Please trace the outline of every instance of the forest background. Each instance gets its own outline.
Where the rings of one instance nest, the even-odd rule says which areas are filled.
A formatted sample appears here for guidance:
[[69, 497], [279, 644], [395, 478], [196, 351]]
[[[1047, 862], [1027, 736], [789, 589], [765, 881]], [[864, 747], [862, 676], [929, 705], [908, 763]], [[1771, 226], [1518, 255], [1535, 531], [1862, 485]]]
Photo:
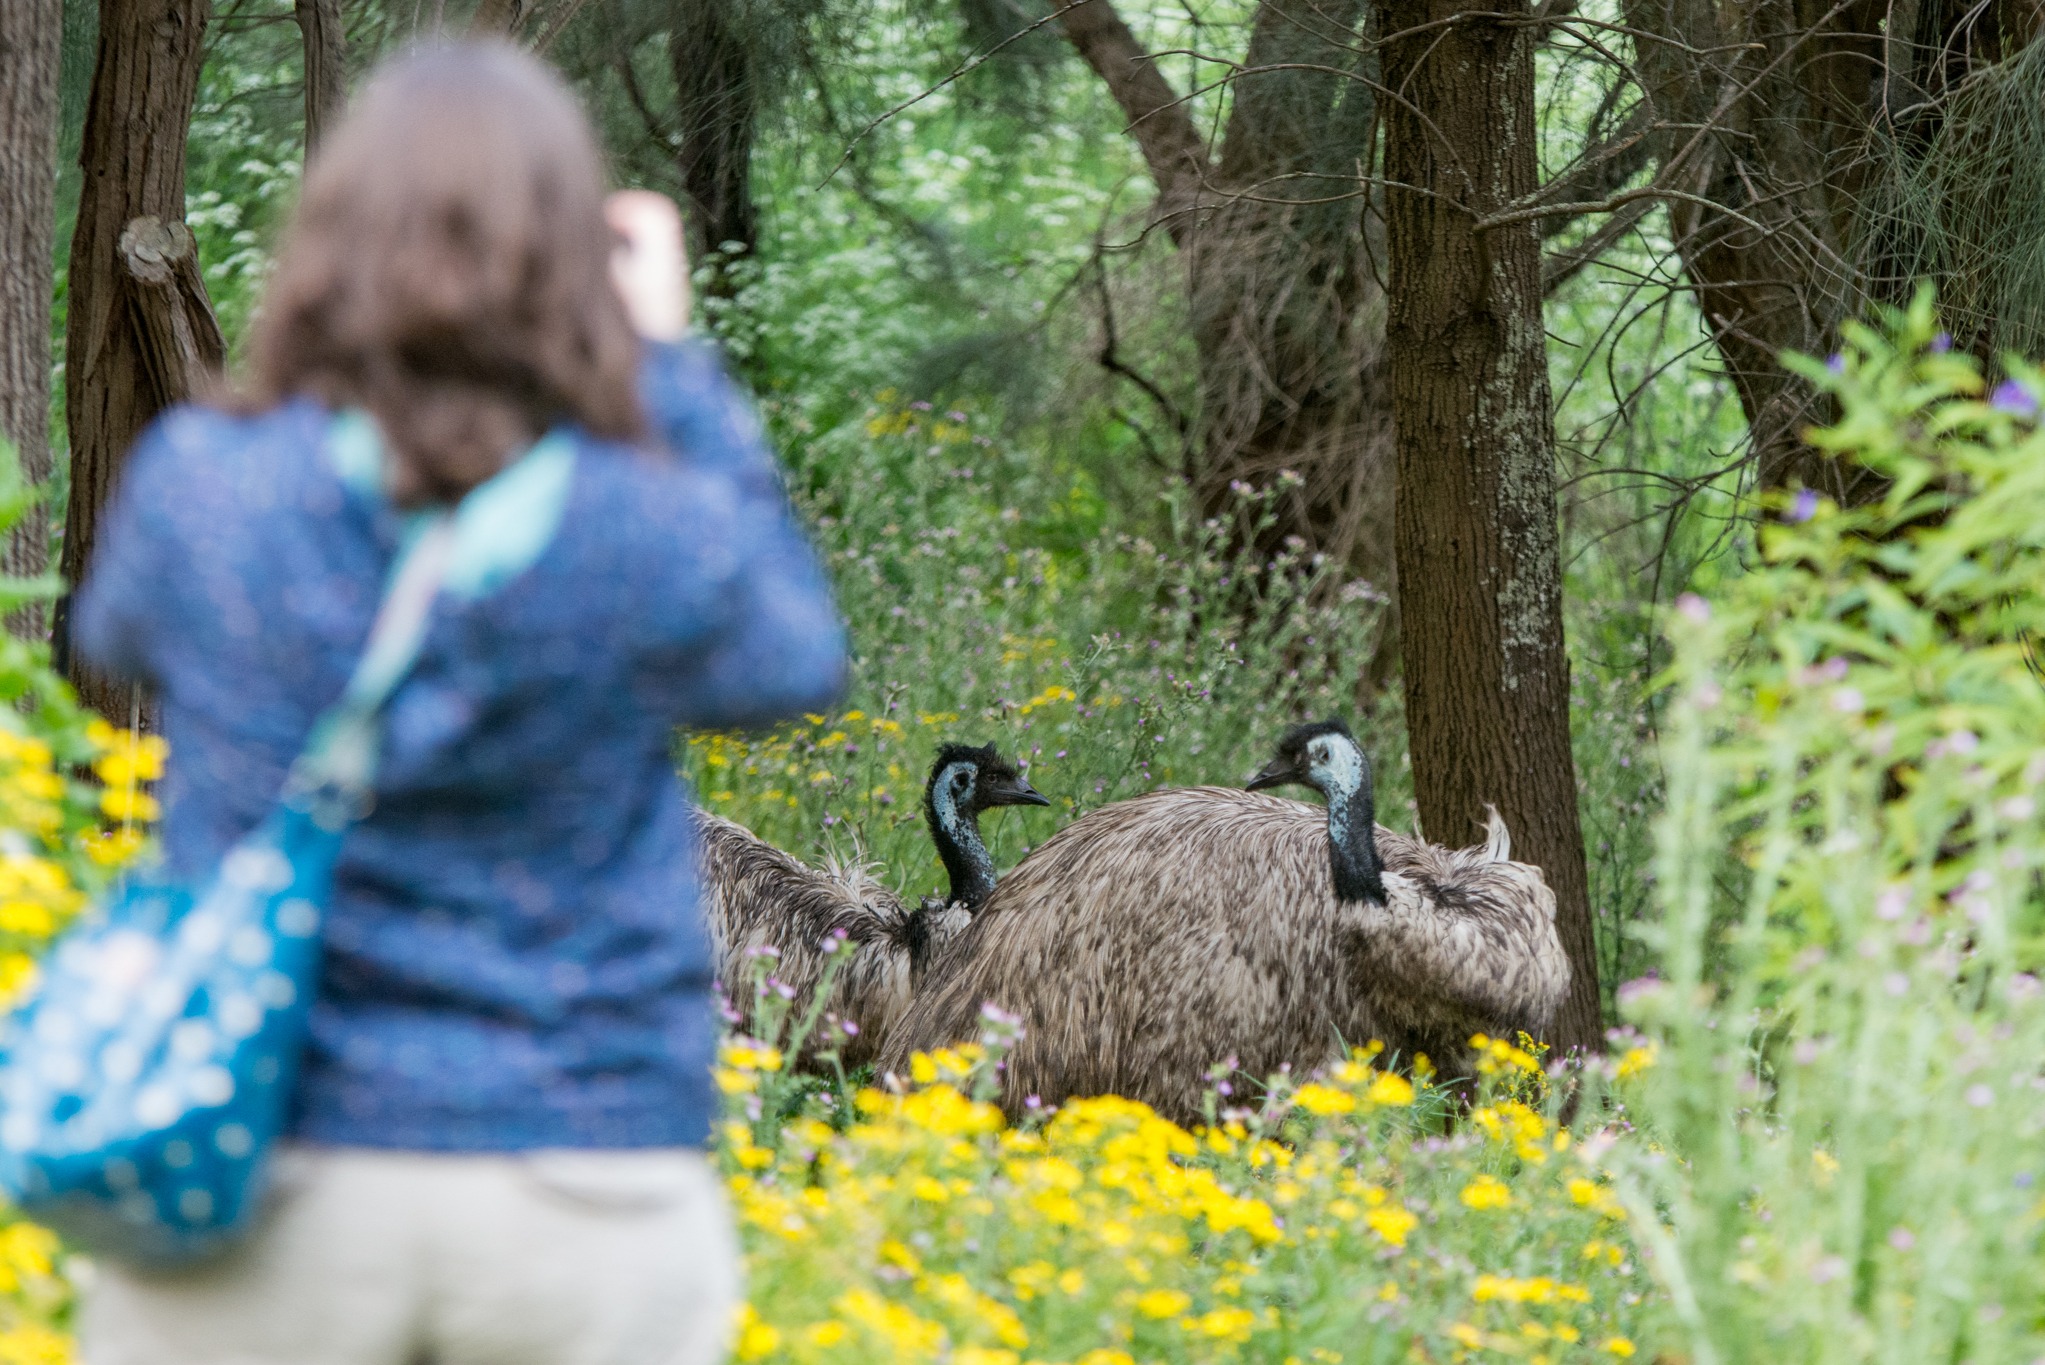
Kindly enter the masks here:
[[[182, 385], [139, 339], [119, 355], [133, 284], [113, 240], [138, 212], [190, 225], [200, 279], [180, 284], [200, 367], [242, 335], [306, 150], [307, 118], [379, 55], [438, 28], [502, 30], [540, 46], [591, 98], [620, 180], [668, 190], [692, 206], [705, 320], [747, 376], [838, 571], [862, 664], [853, 727], [824, 723], [745, 750], [698, 740], [690, 757], [709, 799], [799, 852], [861, 850], [918, 893], [936, 873], [915, 812], [916, 779], [939, 734], [1018, 747], [1061, 809], [999, 823], [996, 852], [1005, 862], [1081, 810], [1160, 782], [1240, 781], [1290, 719], [1348, 715], [1375, 754], [1385, 819], [1414, 825], [1399, 622], [1375, 15], [1355, 3], [1036, 7], [1018, 0], [970, 0], [953, 8], [805, 0], [457, 7], [431, 3], [63, 3], [43, 116], [56, 124], [53, 456], [28, 458], [57, 482], [54, 563], [74, 575], [129, 432]], [[1546, 729], [1575, 743], [1519, 762], [1505, 689], [1477, 684], [1467, 705], [1493, 726], [1452, 742], [1527, 773], [1525, 796], [1466, 781], [1429, 832], [1453, 844], [1473, 838], [1482, 799], [1500, 802], [1522, 839], [1563, 803], [1583, 812], [1588, 881], [1563, 900], [1595, 923], [1597, 1005], [1644, 962], [1624, 927], [1644, 911], [1647, 822], [1658, 786], [1645, 684], [1657, 669], [1653, 609], [1739, 563], [1754, 466], [1739, 401], [1673, 246], [1635, 72], [1609, 62], [1617, 12], [1529, 43], [1543, 200], [1620, 199], [1617, 213], [1543, 217], [1545, 316], [1556, 530], [1570, 653], [1567, 691], [1543, 699]], [[157, 130], [180, 121], [181, 81], [190, 107], [181, 202]], [[1201, 162], [1176, 184], [1150, 130], [1165, 125]], [[1148, 67], [1169, 101], [1146, 114], [1121, 76]], [[89, 393], [62, 342], [99, 340]], [[115, 66], [95, 94], [93, 72], [126, 42], [152, 57]], [[1579, 1009], [1570, 1041], [1596, 1042], [1598, 1014]], [[106, 279], [79, 279], [81, 247]], [[917, 730], [897, 745], [880, 720]]]
[[[1196, 1358], [1289, 1360], [1392, 1320], [1362, 1357], [1603, 1352], [1658, 1334], [1678, 1359], [2027, 1359], [2043, 1334], [2033, 1171], [2038, 888], [2035, 735], [2037, 376], [2011, 359], [2045, 341], [2045, 195], [2029, 169], [2045, 133], [2038, 14], [2019, 5], [1545, 0], [1472, 9], [1426, 0], [955, 0], [8, 0], [0, 30], [0, 428], [53, 495], [14, 524], [8, 569], [74, 576], [133, 431], [234, 354], [310, 143], [374, 60], [436, 30], [495, 32], [543, 51], [590, 99], [620, 181], [672, 192], [690, 208], [701, 317], [754, 389], [852, 622], [857, 681], [845, 709], [764, 736], [688, 735], [677, 758], [708, 804], [801, 856], [868, 857], [912, 895], [941, 881], [916, 802], [937, 741], [1000, 742], [1055, 804], [988, 822], [1002, 866], [1083, 811], [1158, 785], [1241, 781], [1291, 720], [1346, 714], [1373, 755], [1384, 822], [1460, 845], [1490, 799], [1555, 885], [1580, 987], [1552, 1042], [1612, 1050], [1579, 1112], [1624, 1119], [1575, 1151], [1502, 1053], [1490, 1119], [1445, 1145], [1427, 1123], [1331, 1136], [1377, 1154], [1368, 1188], [1324, 1162], [1300, 1229], [1355, 1225], [1336, 1268], [1391, 1275], [1371, 1306], [1296, 1240], [1228, 1262], [1213, 1206], [1205, 1278], [1153, 1315], [1140, 1284], [1177, 1253], [1097, 1274], [1125, 1321], [1191, 1334]], [[910, 1285], [933, 1316], [973, 1306], [866, 1221], [874, 1246], [822, 1269], [782, 1247], [763, 1280], [838, 1316], [747, 1328], [754, 1347], [829, 1354], [862, 1311], [896, 1358], [958, 1359], [985, 1322], [930, 1346], [867, 1295]], [[728, 1155], [760, 1238], [840, 1215], [785, 1198], [828, 1139], [759, 1054], [745, 1053]], [[942, 1105], [897, 1113], [863, 1158], [977, 1133], [991, 1189], [1009, 1148]], [[1360, 1075], [1299, 1111], [1336, 1124], [1381, 1123], [1388, 1102]], [[62, 666], [62, 607], [14, 615], [23, 678], [51, 628]], [[1941, 289], [1883, 335], [1849, 327], [1931, 276]], [[72, 670], [84, 698], [121, 722], [146, 718], [146, 700]], [[1274, 1179], [1271, 1150], [1248, 1143], [1221, 1176], [1239, 1193]], [[1035, 1301], [1032, 1261], [1000, 1272], [1016, 1312]], [[1403, 1257], [1410, 1219], [1436, 1242]], [[886, 1219], [931, 1216], [904, 1194]]]

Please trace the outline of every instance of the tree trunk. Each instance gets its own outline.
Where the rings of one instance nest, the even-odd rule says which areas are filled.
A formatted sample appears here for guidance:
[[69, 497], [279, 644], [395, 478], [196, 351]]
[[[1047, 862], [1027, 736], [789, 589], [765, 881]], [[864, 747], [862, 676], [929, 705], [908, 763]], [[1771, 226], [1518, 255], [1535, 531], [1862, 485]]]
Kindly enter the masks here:
[[1201, 462], [1195, 489], [1210, 516], [1227, 507], [1238, 484], [1282, 489], [1278, 518], [1258, 547], [1274, 554], [1292, 537], [1388, 587], [1393, 577], [1391, 421], [1382, 358], [1383, 299], [1366, 261], [1366, 233], [1378, 227], [1366, 194], [1352, 183], [1374, 139], [1373, 59], [1353, 57], [1365, 0], [1320, 0], [1310, 9], [1273, 0], [1256, 13], [1213, 183], [1220, 199], [1185, 248], [1201, 373], [1202, 411]]
[[302, 36], [303, 62], [305, 148], [308, 156], [317, 148], [327, 128], [339, 118], [346, 100], [346, 34], [339, 0], [294, 0], [294, 15]]
[[1383, 83], [1402, 97], [1383, 101], [1389, 306], [1387, 330], [1399, 489], [1395, 528], [1409, 741], [1421, 823], [1428, 838], [1458, 847], [1469, 842], [1486, 802], [1497, 805], [1511, 831], [1516, 858], [1541, 866], [1557, 899], [1558, 926], [1574, 979], [1548, 1040], [1566, 1049], [1595, 1049], [1602, 1041], [1598, 983], [1572, 752], [1555, 499], [1553, 422], [1543, 321], [1540, 240], [1532, 222], [1478, 231], [1478, 219], [1533, 192], [1537, 180], [1532, 26], [1494, 20], [1528, 15], [1526, 0], [1508, 0], [1474, 16], [1453, 0], [1379, 0], [1380, 32], [1395, 36], [1383, 46]]
[[[182, 225], [185, 187], [185, 142], [195, 100], [211, 0], [101, 0], [97, 55], [81, 148], [82, 186], [71, 248], [66, 343], [67, 408], [71, 453], [71, 486], [61, 566], [67, 582], [78, 583], [91, 557], [99, 517], [136, 435], [167, 403], [185, 395], [164, 393], [150, 374], [150, 340], [137, 320], [137, 285], [123, 262], [120, 239], [132, 221], [143, 216]], [[120, 721], [134, 713], [137, 703], [127, 688], [114, 688], [67, 657], [64, 662], [85, 701]]]
[[1108, 0], [1089, 0], [1060, 14], [1066, 37], [1114, 96], [1158, 190], [1151, 215], [1181, 251], [1200, 377], [1201, 414], [1191, 483], [1205, 515], [1225, 514], [1239, 486], [1279, 490], [1275, 519], [1254, 547], [1268, 555], [1296, 543], [1384, 583], [1392, 577], [1390, 423], [1380, 368], [1382, 301], [1364, 262], [1368, 199], [1354, 188], [1358, 166], [1368, 161], [1373, 116], [1370, 59], [1356, 56], [1363, 0], [1332, 0], [1309, 7], [1269, 0], [1257, 7], [1219, 158], [1212, 156], [1186, 105]]
[[[1661, 181], [1686, 196], [1668, 203], [1672, 237], [1747, 418], [1761, 488], [1812, 487], [1848, 505], [1879, 495], [1884, 483], [1862, 467], [1820, 455], [1801, 440], [1801, 428], [1831, 416], [1808, 385], [1779, 364], [1785, 350], [1821, 355], [1836, 348], [1840, 324], [1873, 302], [1905, 303], [1920, 273], [1940, 279], [1946, 305], [1983, 283], [1962, 263], [1942, 258], [1943, 245], [1914, 240], [1927, 204], [1905, 184], [1928, 157], [1941, 156], [1935, 137], [1956, 104], [2037, 39], [2042, 12], [2027, 0], [1847, 0], [1760, 0], [1730, 7], [1698, 0], [1621, 0], [1626, 23], [1650, 38], [1636, 43], [1636, 76], [1657, 126]], [[2034, 317], [2045, 315], [2027, 255], [2006, 245], [2035, 235], [2036, 223], [2007, 220], [1998, 178], [2034, 175], [2034, 150], [2027, 142], [1993, 166], [1954, 166], [1947, 174], [1979, 203], [1967, 222], [1942, 224], [1981, 255], [2012, 262], [2024, 276]], [[1956, 342], [1992, 359], [2002, 308], [1950, 308]]]
[[1128, 132], [1137, 143], [1158, 192], [1150, 215], [1182, 246], [1189, 239], [1212, 167], [1207, 147], [1183, 101], [1109, 0], [1088, 0], [1063, 11], [1059, 19], [1070, 42], [1106, 86], [1126, 119]]
[[515, 37], [522, 26], [530, 7], [525, 0], [480, 0], [471, 16], [470, 34], [481, 37]]
[[[9, 0], [0, 11], [0, 436], [15, 445], [24, 476], [32, 483], [47, 483], [53, 469], [49, 447], [54, 199], [58, 127], [62, 0]], [[47, 509], [37, 504], [17, 524], [0, 554], [0, 570], [11, 576], [33, 577], [46, 570], [49, 532]], [[10, 617], [9, 628], [25, 638], [40, 638], [44, 627], [42, 609], [32, 607]]]
[[740, 26], [746, 18], [730, 0], [700, 0], [686, 7], [669, 34], [671, 66], [677, 90], [678, 161], [683, 187], [688, 199], [691, 259], [699, 261], [720, 250], [732, 257], [752, 254], [758, 245], [758, 217], [751, 186], [750, 165], [759, 104], [752, 54]]
[[[1669, 203], [1671, 234], [1744, 411], [1762, 488], [1810, 485], [1846, 502], [1865, 495], [1853, 466], [1821, 458], [1801, 441], [1801, 429], [1822, 415], [1813, 391], [1778, 362], [1783, 350], [1822, 354], [1831, 349], [1839, 322], [1857, 306], [1860, 285], [1849, 256], [1853, 195], [1842, 180], [1870, 164], [1856, 145], [1868, 130], [1864, 107], [1869, 65], [1881, 56], [1838, 10], [1816, 25], [1801, 0], [1768, 0], [1725, 15], [1704, 0], [1622, 0], [1628, 23], [1682, 40], [1637, 43], [1637, 73], [1661, 133], [1661, 176], [1689, 197]], [[1861, 83], [1859, 97], [1836, 87], [1850, 79]]]

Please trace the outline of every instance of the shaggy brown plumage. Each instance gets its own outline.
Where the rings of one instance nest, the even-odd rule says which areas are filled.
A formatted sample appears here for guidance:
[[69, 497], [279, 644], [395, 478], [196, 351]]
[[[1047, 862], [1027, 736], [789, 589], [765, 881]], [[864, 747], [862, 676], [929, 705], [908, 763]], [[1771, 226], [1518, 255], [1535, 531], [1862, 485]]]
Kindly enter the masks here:
[[[1024, 1033], [1003, 1070], [1000, 1099], [1011, 1116], [1022, 1112], [1030, 1095], [1052, 1105], [1072, 1096], [1113, 1093], [1135, 1098], [1182, 1122], [1199, 1119], [1210, 1070], [1224, 1062], [1259, 1080], [1285, 1067], [1304, 1073], [1375, 1037], [1406, 1057], [1422, 1050], [1451, 1076], [1467, 1065], [1470, 1034], [1543, 1030], [1566, 989], [1569, 969], [1553, 926], [1554, 898], [1538, 869], [1510, 861], [1505, 831], [1495, 812], [1488, 846], [1454, 852], [1375, 826], [1384, 903], [1337, 897], [1340, 857], [1331, 862], [1331, 808], [1230, 788], [1160, 791], [1098, 810], [1055, 835], [1007, 875], [968, 927], [940, 955], [880, 1054], [881, 1069], [905, 1075], [910, 1053], [974, 1038], [983, 1001], [1022, 1017]], [[1361, 828], [1369, 831], [1367, 773]]]
[[977, 827], [982, 812], [1002, 806], [1049, 804], [995, 748], [947, 744], [940, 748], [924, 793], [925, 818], [950, 878], [949, 896], [927, 898], [913, 908], [873, 878], [867, 866], [834, 862], [815, 869], [760, 839], [742, 826], [699, 810], [695, 814], [704, 909], [718, 956], [718, 977], [743, 1032], [754, 1033], [758, 1026], [761, 959], [771, 959], [766, 988], [781, 991], [798, 1023], [811, 1006], [824, 977], [834, 936], [842, 935], [853, 947], [833, 978], [820, 1026], [806, 1042], [797, 1064], [814, 1067], [823, 1052], [835, 1050], [847, 1068], [866, 1064], [906, 1005], [916, 982], [936, 951], [963, 930], [995, 882], [994, 866]]
[[696, 820], [704, 908], [718, 959], [718, 975], [742, 1032], [753, 1033], [757, 1025], [756, 964], [768, 957], [770, 981], [785, 989], [798, 1018], [809, 1006], [825, 973], [831, 938], [842, 933], [854, 948], [833, 979], [822, 1024], [798, 1061], [812, 1065], [820, 1052], [835, 1047], [848, 1068], [871, 1061], [881, 1040], [909, 1001], [912, 980], [911, 943], [915, 913], [860, 865], [834, 864], [814, 869], [730, 821], [698, 810]]

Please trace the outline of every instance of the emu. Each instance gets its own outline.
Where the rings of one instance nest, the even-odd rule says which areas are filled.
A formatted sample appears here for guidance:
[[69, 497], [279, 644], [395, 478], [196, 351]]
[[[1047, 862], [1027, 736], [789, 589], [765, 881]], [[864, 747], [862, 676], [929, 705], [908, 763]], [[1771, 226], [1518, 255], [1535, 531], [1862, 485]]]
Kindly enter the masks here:
[[[788, 992], [796, 1019], [810, 1008], [829, 961], [831, 940], [841, 935], [854, 946], [832, 981], [824, 1012], [835, 1017], [839, 1058], [849, 1068], [869, 1063], [905, 1005], [932, 953], [962, 929], [996, 883], [993, 863], [977, 826], [983, 811], [1001, 806], [1049, 804], [995, 748], [947, 744], [940, 749], [925, 789], [924, 808], [930, 831], [951, 880], [947, 898], [928, 898], [913, 909], [875, 879], [867, 865], [834, 861], [813, 868], [730, 821], [699, 810], [695, 813], [700, 878], [722, 986], [741, 1028], [750, 1031], [758, 1021], [753, 962], [768, 948], [777, 956], [771, 974]], [[806, 1040], [801, 1063], [814, 1066], [825, 1046], [816, 1038]]]
[[[1566, 991], [1570, 971], [1554, 926], [1555, 900], [1539, 869], [1512, 861], [1504, 823], [1492, 812], [1486, 846], [1454, 852], [1376, 826], [1369, 760], [1346, 726], [1334, 720], [1292, 728], [1248, 790], [1209, 787], [1159, 791], [1094, 811], [1060, 832], [1015, 867], [935, 962], [879, 1057], [881, 1070], [905, 1075], [910, 1054], [974, 1037], [984, 1002], [1021, 1017], [1024, 1032], [1003, 1066], [999, 1100], [1011, 1117], [1076, 1096], [1117, 1092], [1181, 1122], [1198, 1121], [1214, 1068], [1231, 1065], [1259, 1080], [1286, 1067], [1303, 1073], [1374, 1037], [1406, 1057], [1424, 1051], [1447, 1075], [1469, 1066], [1469, 1036], [1544, 1030]], [[1262, 788], [1301, 782], [1323, 793], [1326, 809], [1263, 794]]]

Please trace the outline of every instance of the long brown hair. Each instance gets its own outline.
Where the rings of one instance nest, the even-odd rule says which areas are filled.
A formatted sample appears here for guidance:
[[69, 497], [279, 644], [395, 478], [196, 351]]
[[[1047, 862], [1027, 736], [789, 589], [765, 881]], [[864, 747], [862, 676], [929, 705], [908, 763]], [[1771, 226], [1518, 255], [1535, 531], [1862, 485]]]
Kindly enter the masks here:
[[508, 457], [555, 423], [569, 419], [598, 436], [629, 440], [643, 430], [635, 380], [639, 344], [607, 273], [616, 236], [603, 217], [604, 182], [597, 144], [575, 95], [540, 62], [506, 45], [461, 43], [398, 59], [374, 77], [314, 158], [251, 337], [237, 407], [257, 410], [299, 393], [371, 411], [394, 449], [392, 493], [405, 504], [457, 497], [499, 470]]

